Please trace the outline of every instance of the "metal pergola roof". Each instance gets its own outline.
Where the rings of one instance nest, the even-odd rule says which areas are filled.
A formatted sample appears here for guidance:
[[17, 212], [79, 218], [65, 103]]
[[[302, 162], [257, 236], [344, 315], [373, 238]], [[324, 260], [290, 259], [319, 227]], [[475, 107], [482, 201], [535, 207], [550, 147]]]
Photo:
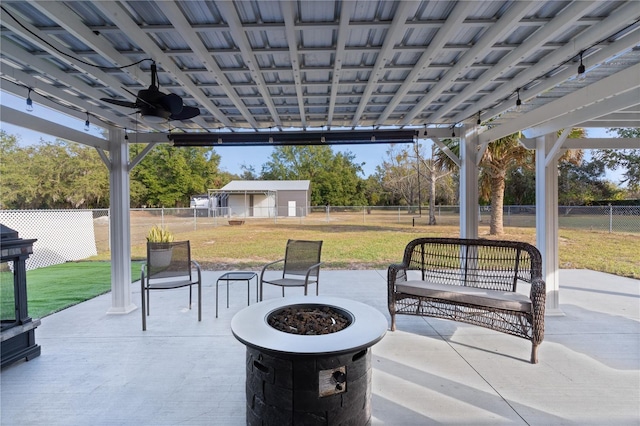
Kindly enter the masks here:
[[[531, 129], [531, 136], [568, 127], [639, 127], [640, 116], [640, 1], [313, 1], [254, 1], [2, 1], [0, 71], [2, 89], [26, 99], [30, 88], [34, 105], [42, 104], [84, 120], [89, 115], [92, 124], [144, 132], [240, 132], [249, 136], [256, 131], [358, 129], [419, 129], [425, 126], [447, 128], [494, 119], [485, 139], [495, 139], [515, 131]], [[133, 110], [99, 101], [105, 97], [134, 101], [133, 93], [150, 85], [150, 62], [157, 62], [161, 90], [182, 96], [186, 105], [198, 107], [202, 114], [190, 120], [151, 124], [138, 119]], [[3, 120], [34, 128], [40, 124], [3, 107]], [[586, 79], [578, 80], [577, 72], [581, 57], [586, 69]], [[524, 104], [519, 112], [514, 109], [518, 95]]]
[[[559, 311], [557, 187], [557, 161], [559, 150], [567, 148], [640, 148], [639, 139], [605, 138], [595, 141], [567, 140], [571, 127], [640, 127], [640, 0], [491, 1], [265, 0], [239, 1], [1, 1], [0, 85], [2, 90], [27, 99], [108, 129], [106, 140], [41, 118], [42, 112], [29, 113], [1, 105], [0, 120], [95, 147], [110, 171], [110, 232], [112, 267], [112, 305], [108, 313], [129, 313], [137, 307], [131, 302], [129, 172], [155, 144], [172, 141], [175, 145], [232, 143], [237, 144], [298, 143], [385, 142], [428, 137], [443, 147], [440, 137], [460, 136], [460, 156], [454, 159], [460, 168], [460, 237], [477, 238], [478, 163], [489, 142], [522, 130], [525, 145], [536, 150], [536, 241], [542, 255], [547, 292], [547, 313]], [[202, 114], [190, 120], [154, 123], [141, 120], [132, 110], [99, 100], [106, 97], [132, 102], [136, 92], [151, 85], [151, 60], [157, 64], [160, 90], [180, 96], [186, 105], [199, 108]], [[149, 143], [133, 160], [129, 160], [125, 128], [136, 133], [135, 142]], [[578, 69], [585, 68], [584, 79], [578, 78]]]

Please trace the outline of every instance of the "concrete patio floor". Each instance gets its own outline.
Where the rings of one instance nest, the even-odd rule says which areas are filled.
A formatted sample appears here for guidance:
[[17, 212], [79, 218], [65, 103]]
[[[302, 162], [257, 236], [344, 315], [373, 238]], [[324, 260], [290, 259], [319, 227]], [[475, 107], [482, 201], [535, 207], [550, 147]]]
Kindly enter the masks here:
[[[547, 316], [545, 339], [539, 350], [539, 365], [529, 364], [530, 342], [481, 328], [443, 320], [398, 316], [398, 331], [388, 333], [372, 350], [372, 425], [481, 424], [520, 424], [539, 425], [562, 424], [640, 424], [640, 281], [586, 270], [562, 270], [560, 300], [564, 316]], [[197, 322], [197, 310], [187, 310], [188, 295], [185, 289], [152, 293], [148, 330], [142, 333], [140, 309], [126, 315], [107, 315], [111, 294], [106, 294], [42, 319], [42, 324], [36, 331], [36, 342], [42, 346], [42, 355], [28, 362], [20, 362], [1, 370], [1, 425], [245, 425], [245, 347], [230, 334], [230, 318], [246, 305], [246, 285], [243, 281], [230, 284], [230, 309], [225, 306], [225, 286], [220, 288], [220, 317], [215, 319], [215, 281], [223, 272], [204, 273], [203, 322]], [[386, 271], [321, 271], [320, 294], [354, 299], [375, 307], [386, 316]], [[265, 299], [279, 297], [280, 289], [269, 285], [265, 290]], [[133, 284], [133, 302], [139, 304], [139, 285]], [[255, 287], [252, 283], [251, 298], [255, 304]], [[300, 294], [301, 289], [293, 289], [287, 294]]]

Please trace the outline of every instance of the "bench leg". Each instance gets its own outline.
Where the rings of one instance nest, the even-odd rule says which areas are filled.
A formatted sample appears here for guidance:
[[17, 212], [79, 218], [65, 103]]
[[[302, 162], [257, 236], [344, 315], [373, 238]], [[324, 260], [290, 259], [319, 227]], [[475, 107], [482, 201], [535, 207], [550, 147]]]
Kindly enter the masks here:
[[538, 348], [538, 344], [533, 343], [532, 346], [531, 359], [531, 363], [533, 364], [537, 364], [538, 362], [537, 352]]
[[391, 314], [391, 325], [390, 329], [391, 331], [395, 331], [396, 330], [395, 315], [396, 314]]

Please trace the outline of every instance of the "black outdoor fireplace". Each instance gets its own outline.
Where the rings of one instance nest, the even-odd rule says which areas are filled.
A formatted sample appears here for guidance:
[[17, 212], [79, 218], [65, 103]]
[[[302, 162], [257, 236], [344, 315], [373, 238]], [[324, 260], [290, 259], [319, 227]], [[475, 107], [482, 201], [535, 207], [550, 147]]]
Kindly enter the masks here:
[[[247, 425], [305, 425], [369, 425], [371, 421], [371, 346], [380, 341], [387, 331], [387, 320], [379, 311], [360, 302], [332, 297], [318, 297], [300, 296], [269, 300], [246, 308], [234, 316], [231, 323], [232, 332], [236, 338], [247, 346], [246, 359], [246, 371]], [[340, 324], [337, 331], [300, 330], [300, 322], [291, 321], [296, 317], [315, 316], [325, 321], [319, 328], [331, 328]]]
[[0, 287], [0, 312], [1, 326], [0, 341], [1, 363], [2, 368], [22, 359], [29, 360], [40, 355], [41, 349], [35, 342], [35, 328], [41, 324], [39, 320], [33, 320], [28, 316], [27, 301], [26, 270], [25, 263], [27, 259], [33, 252], [33, 244], [36, 239], [20, 239], [16, 231], [0, 224], [0, 247], [1, 257], [0, 272], [1, 276]]

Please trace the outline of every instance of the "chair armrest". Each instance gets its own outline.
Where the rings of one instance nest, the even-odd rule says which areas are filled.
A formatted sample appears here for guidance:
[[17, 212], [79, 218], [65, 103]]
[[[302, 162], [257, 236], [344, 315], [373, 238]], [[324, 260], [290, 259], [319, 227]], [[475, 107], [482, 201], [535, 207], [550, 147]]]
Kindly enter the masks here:
[[314, 269], [318, 269], [318, 274], [315, 276], [319, 275], [319, 267], [325, 262], [320, 262], [318, 263], [313, 265], [308, 268], [305, 275], [305, 283], [308, 282], [309, 276]]
[[201, 268], [198, 262], [194, 260], [191, 260], [191, 262], [192, 266], [196, 268], [198, 279], [198, 283], [200, 283], [202, 282], [201, 277], [202, 273], [201, 272]]
[[281, 259], [268, 263], [265, 265], [263, 267], [260, 274], [260, 282], [264, 281], [263, 280], [263, 276], [266, 270], [271, 266], [280, 262], [284, 262], [285, 258]]

